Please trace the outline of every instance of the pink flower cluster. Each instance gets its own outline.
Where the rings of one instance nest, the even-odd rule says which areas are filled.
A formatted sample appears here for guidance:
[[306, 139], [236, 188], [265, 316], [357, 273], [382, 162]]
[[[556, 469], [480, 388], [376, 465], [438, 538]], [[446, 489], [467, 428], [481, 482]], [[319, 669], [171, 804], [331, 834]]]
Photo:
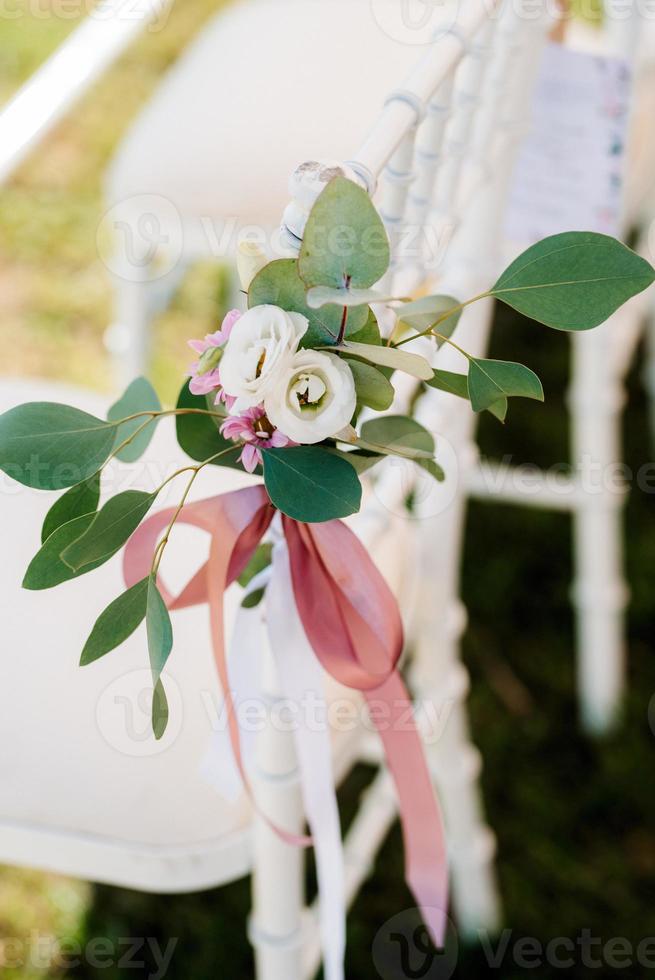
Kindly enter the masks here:
[[291, 445], [290, 441], [279, 429], [275, 429], [267, 418], [263, 406], [258, 406], [245, 410], [241, 415], [226, 419], [221, 426], [221, 433], [227, 438], [235, 440], [245, 440], [246, 444], [239, 458], [246, 470], [251, 473], [263, 462], [260, 448], [279, 448]]
[[[191, 365], [190, 391], [195, 395], [206, 395], [216, 391], [215, 405], [223, 401], [230, 412], [236, 399], [223, 392], [220, 379], [220, 362], [221, 352], [241, 314], [239, 310], [231, 310], [226, 315], [219, 330], [205, 336], [204, 340], [189, 340], [189, 346], [201, 357]], [[247, 443], [238, 459], [250, 474], [263, 462], [260, 448], [279, 448], [294, 444], [280, 430], [273, 427], [266, 416], [263, 406], [255, 406], [227, 419], [222, 423], [220, 431], [225, 438]]]
[[192, 340], [188, 341], [189, 346], [200, 355], [199, 359], [191, 365], [191, 379], [189, 385], [190, 391], [195, 395], [207, 395], [221, 386], [219, 365], [220, 357], [220, 351], [227, 341], [235, 324], [241, 316], [241, 312], [237, 310], [231, 310], [226, 315], [219, 330], [205, 336], [204, 340]]

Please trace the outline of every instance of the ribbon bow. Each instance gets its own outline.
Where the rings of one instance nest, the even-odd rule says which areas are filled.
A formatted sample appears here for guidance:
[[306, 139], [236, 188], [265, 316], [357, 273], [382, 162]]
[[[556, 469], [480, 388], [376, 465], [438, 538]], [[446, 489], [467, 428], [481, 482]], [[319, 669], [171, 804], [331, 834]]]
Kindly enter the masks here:
[[[436, 945], [442, 946], [445, 933], [448, 883], [445, 845], [440, 811], [409, 706], [411, 701], [396, 666], [403, 648], [403, 629], [396, 600], [359, 539], [341, 520], [303, 525], [281, 514], [294, 602], [308, 642], [325, 670], [344, 686], [361, 690], [366, 700], [388, 705], [382, 722], [377, 711], [371, 713], [384, 746], [387, 764], [396, 788], [405, 849], [405, 875]], [[209, 604], [213, 651], [226, 705], [231, 743], [244, 786], [248, 787], [241, 751], [237, 718], [232, 706], [225, 648], [223, 595], [249, 562], [276, 513], [263, 486], [254, 486], [185, 505], [178, 521], [201, 528], [210, 534], [210, 557], [176, 598], [160, 582], [160, 590], [170, 610], [201, 604]], [[124, 576], [128, 587], [148, 575], [157, 538], [173, 516], [173, 508], [155, 514], [141, 525], [125, 547]], [[295, 844], [311, 844], [310, 838], [299, 838], [275, 827], [285, 841]]]

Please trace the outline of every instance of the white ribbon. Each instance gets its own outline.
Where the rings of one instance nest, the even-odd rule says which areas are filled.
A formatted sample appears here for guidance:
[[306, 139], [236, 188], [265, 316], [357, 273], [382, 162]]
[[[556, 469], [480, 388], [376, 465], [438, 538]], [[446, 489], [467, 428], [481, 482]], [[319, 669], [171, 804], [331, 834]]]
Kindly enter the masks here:
[[[233, 705], [237, 713], [244, 704], [262, 705], [261, 670], [261, 646], [264, 639], [261, 606], [250, 609], [240, 606], [237, 613], [229, 643], [227, 656]], [[243, 783], [233, 753], [229, 733], [225, 701], [221, 698], [217, 712], [215, 729], [212, 733], [209, 746], [201, 763], [200, 776], [228, 802], [235, 803], [243, 792]], [[240, 736], [243, 766], [248, 774], [252, 771], [256, 751], [257, 725], [248, 728], [240, 724]], [[267, 568], [252, 579], [246, 591], [247, 595], [266, 585], [270, 579], [271, 569]]]
[[267, 622], [270, 641], [285, 697], [296, 705], [294, 737], [306, 817], [314, 843], [319, 889], [320, 922], [325, 980], [344, 980], [345, 932], [345, 892], [343, 851], [339, 816], [332, 767], [331, 743], [326, 711], [324, 720], [312, 727], [301, 724], [303, 704], [310, 695], [313, 703], [325, 703], [324, 674], [304, 631], [294, 599], [286, 540], [276, 541], [273, 551], [273, 571], [266, 595]]
[[[265, 602], [267, 631], [284, 698], [293, 709], [295, 745], [306, 817], [314, 843], [319, 891], [320, 924], [325, 980], [344, 980], [345, 930], [345, 892], [343, 847], [332, 765], [331, 743], [324, 687], [324, 673], [305, 634], [294, 599], [286, 540], [275, 534], [272, 568], [261, 573], [249, 584], [249, 592], [268, 582]], [[248, 610], [241, 607], [238, 613], [228, 653], [231, 689], [235, 711], [247, 700], [262, 700], [261, 677], [261, 609]], [[212, 735], [210, 747], [201, 766], [201, 775], [226, 799], [234, 801], [242, 790], [242, 783], [232, 753], [227, 725], [221, 725]], [[254, 731], [242, 731], [242, 756], [246, 772], [253, 766], [256, 739]], [[304, 704], [325, 704], [326, 710], [312, 728], [303, 713]]]

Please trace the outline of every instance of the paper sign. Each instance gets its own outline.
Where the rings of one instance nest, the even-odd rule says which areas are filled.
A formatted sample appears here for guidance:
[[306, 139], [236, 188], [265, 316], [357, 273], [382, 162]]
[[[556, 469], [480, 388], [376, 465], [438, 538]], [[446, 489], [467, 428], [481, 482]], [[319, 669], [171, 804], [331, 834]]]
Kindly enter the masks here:
[[513, 178], [506, 224], [506, 236], [515, 243], [529, 244], [547, 236], [569, 230], [595, 231], [615, 236], [620, 235], [623, 175], [632, 77], [627, 62], [574, 51], [550, 42], [546, 47], [535, 91], [529, 133], [519, 154]]

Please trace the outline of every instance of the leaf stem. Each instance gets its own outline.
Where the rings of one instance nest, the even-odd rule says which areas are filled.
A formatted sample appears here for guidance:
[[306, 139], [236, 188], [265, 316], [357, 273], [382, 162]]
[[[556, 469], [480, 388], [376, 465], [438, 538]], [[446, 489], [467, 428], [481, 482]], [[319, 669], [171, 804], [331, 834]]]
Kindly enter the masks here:
[[[429, 327], [422, 331], [394, 343], [392, 346], [399, 347], [422, 336], [431, 335], [444, 340], [448, 339], [439, 334], [434, 332], [436, 327], [440, 324], [448, 320], [452, 315], [479, 300], [489, 297], [491, 295], [488, 291], [477, 295], [470, 299], [454, 306], [440, 315]], [[398, 319], [402, 321], [402, 315]]]
[[190, 491], [196, 478], [201, 470], [216, 459], [239, 448], [239, 442], [225, 449], [195, 465], [182, 468], [170, 475], [160, 486], [157, 490], [157, 494], [172, 480], [183, 473], [191, 471], [192, 475], [187, 484], [180, 501], [164, 533], [155, 550], [151, 567], [151, 575], [156, 576], [171, 532], [187, 500]]
[[225, 419], [227, 414], [220, 412], [214, 412], [208, 409], [186, 408], [176, 408], [165, 410], [151, 410], [141, 411], [109, 423], [118, 426], [124, 423], [138, 418], [147, 417], [148, 421], [158, 417], [185, 415], [205, 415], [216, 418]]
[[344, 306], [338, 335], [336, 343], [339, 345], [343, 343], [345, 336], [346, 328], [348, 317], [348, 306]]
[[129, 436], [113, 450], [108, 458], [107, 462], [119, 454], [122, 449], [129, 445], [151, 422], [151, 419], [148, 419], [135, 429], [133, 433]]

